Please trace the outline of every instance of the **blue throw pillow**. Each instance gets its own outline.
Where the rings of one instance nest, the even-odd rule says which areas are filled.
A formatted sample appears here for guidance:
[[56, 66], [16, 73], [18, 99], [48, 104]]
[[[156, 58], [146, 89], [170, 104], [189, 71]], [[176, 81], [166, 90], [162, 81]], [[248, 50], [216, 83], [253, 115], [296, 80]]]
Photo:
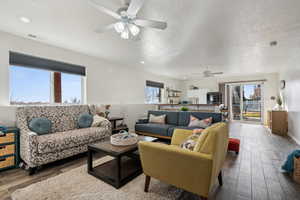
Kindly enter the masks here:
[[91, 127], [91, 126], [93, 122], [93, 116], [88, 113], [83, 113], [85, 114], [82, 114], [79, 116], [78, 123], [79, 128], [87, 128]]
[[52, 124], [50, 120], [46, 118], [34, 118], [30, 121], [29, 125], [29, 129], [34, 132], [38, 134], [39, 135], [48, 134], [50, 133]]

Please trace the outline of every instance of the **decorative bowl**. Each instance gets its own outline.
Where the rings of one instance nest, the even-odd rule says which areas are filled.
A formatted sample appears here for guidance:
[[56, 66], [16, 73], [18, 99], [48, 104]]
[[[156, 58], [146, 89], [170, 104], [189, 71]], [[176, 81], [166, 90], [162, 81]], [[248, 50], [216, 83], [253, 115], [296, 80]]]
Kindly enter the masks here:
[[119, 146], [127, 146], [136, 144], [138, 141], [138, 135], [134, 133], [129, 133], [125, 131], [122, 131], [121, 133], [115, 134], [110, 137], [110, 141], [112, 145]]

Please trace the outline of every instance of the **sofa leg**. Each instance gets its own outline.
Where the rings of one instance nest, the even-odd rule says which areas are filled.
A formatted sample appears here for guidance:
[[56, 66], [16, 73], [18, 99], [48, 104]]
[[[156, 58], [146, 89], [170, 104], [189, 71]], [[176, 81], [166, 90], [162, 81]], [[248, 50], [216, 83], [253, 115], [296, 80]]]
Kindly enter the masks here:
[[218, 176], [218, 180], [221, 187], [223, 184], [222, 172], [221, 170]]
[[34, 175], [36, 173], [37, 169], [37, 167], [30, 167], [29, 166], [28, 171], [29, 176]]
[[146, 175], [145, 180], [145, 185], [144, 192], [148, 192], [150, 183], [151, 177]]

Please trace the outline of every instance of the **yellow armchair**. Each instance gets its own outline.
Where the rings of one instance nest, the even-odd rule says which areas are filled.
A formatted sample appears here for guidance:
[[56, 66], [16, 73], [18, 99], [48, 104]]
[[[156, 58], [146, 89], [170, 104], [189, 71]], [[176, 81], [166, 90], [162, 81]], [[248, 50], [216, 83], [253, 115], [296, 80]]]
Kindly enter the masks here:
[[172, 138], [171, 145], [161, 144], [163, 143], [147, 142], [140, 142], [139, 147], [140, 155], [144, 173], [146, 175], [145, 188], [145, 192], [147, 192], [149, 187], [151, 177], [155, 178], [164, 182], [193, 193], [197, 194], [203, 198], [207, 198], [210, 190], [215, 183], [217, 178], [222, 186], [222, 180], [221, 169], [226, 156], [228, 141], [228, 127], [226, 123], [218, 123], [204, 130], [200, 137], [194, 150], [192, 151], [180, 148], [179, 146], [186, 138], [192, 134], [192, 131], [180, 129], [175, 130]]

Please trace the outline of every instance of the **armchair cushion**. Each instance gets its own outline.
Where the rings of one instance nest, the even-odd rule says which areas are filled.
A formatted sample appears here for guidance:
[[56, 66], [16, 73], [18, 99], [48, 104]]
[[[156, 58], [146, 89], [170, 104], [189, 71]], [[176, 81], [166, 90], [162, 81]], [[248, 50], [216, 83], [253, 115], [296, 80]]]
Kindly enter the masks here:
[[194, 133], [193, 132], [192, 130], [182, 129], [176, 129], [175, 128], [174, 133], [171, 140], [171, 145], [176, 145], [178, 146], [185, 140], [190, 136]]

